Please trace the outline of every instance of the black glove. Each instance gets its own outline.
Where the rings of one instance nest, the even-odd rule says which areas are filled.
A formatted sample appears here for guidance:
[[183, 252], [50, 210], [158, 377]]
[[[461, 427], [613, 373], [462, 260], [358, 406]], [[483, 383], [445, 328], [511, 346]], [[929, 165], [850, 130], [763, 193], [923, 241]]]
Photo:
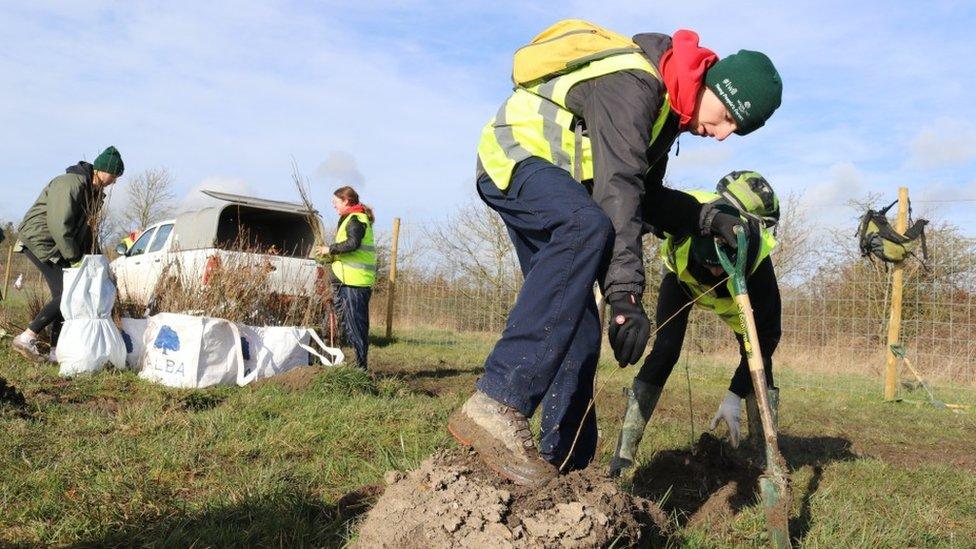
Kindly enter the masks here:
[[631, 364], [635, 364], [641, 357], [647, 345], [650, 333], [651, 323], [644, 310], [639, 298], [631, 293], [615, 293], [608, 298], [611, 308], [612, 316], [609, 329], [609, 339], [615, 358], [622, 367]]
[[723, 240], [724, 244], [735, 250], [737, 247], [737, 238], [733, 228], [736, 226], [742, 226], [745, 231], [746, 227], [745, 224], [739, 216], [726, 213], [711, 203], [703, 206], [701, 211], [700, 224], [701, 236], [717, 236]]

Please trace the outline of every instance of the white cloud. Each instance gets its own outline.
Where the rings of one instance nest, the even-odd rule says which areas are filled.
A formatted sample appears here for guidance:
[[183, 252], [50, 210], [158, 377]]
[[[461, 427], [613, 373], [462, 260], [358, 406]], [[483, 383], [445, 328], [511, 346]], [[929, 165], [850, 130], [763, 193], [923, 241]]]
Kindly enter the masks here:
[[[508, 92], [511, 52], [553, 21], [568, 16], [588, 18], [624, 33], [692, 28], [700, 32], [703, 44], [726, 56], [742, 47], [767, 51], [779, 68], [785, 84], [783, 106], [759, 133], [720, 144], [695, 144], [686, 135], [680, 157], [672, 158], [668, 176], [683, 186], [710, 186], [729, 169], [754, 168], [768, 177], [778, 191], [823, 188], [836, 203], [877, 188], [888, 194], [899, 181], [941, 181], [960, 188], [974, 180], [974, 167], [937, 170], [972, 158], [972, 151], [932, 119], [976, 120], [976, 105], [968, 98], [976, 73], [961, 69], [959, 59], [974, 51], [973, 3], [936, 1], [927, 4], [866, 2], [854, 5], [837, 0], [753, 3], [748, 16], [731, 22], [727, 5], [716, 1], [653, 5], [617, 0], [555, 4], [542, 2], [454, 3], [444, 0], [273, 4], [250, 0], [129, 5], [122, 11], [112, 2], [41, 2], [0, 4], [0, 19], [6, 23], [7, 49], [0, 59], [1, 86], [0, 145], [6, 162], [0, 217], [19, 219], [45, 183], [66, 166], [111, 144], [118, 146], [131, 170], [162, 165], [180, 174], [179, 192], [212, 174], [253, 183], [263, 197], [296, 200], [289, 176], [291, 157], [313, 169], [328, 151], [343, 151], [355, 161], [347, 177], [368, 176], [366, 201], [382, 212], [380, 225], [395, 215], [413, 219], [438, 216], [475, 195], [471, 179], [479, 130]], [[844, 174], [846, 164], [863, 187], [827, 184]], [[316, 200], [326, 205], [332, 188], [318, 184]]]
[[181, 199], [177, 208], [178, 213], [197, 210], [211, 206], [222, 204], [220, 200], [205, 195], [200, 191], [209, 190], [241, 195], [247, 196], [266, 197], [256, 193], [255, 189], [247, 182], [241, 179], [212, 176], [204, 179], [194, 187]]
[[[668, 166], [670, 172], [679, 173], [687, 169], [714, 168], [724, 166], [732, 159], [735, 146], [730, 143], [703, 142], [699, 140], [694, 144], [680, 151], [679, 155], [669, 159]], [[692, 139], [685, 139], [686, 142]]]
[[931, 126], [921, 129], [911, 144], [911, 156], [909, 160], [909, 165], [925, 168], [942, 168], [967, 164], [976, 158], [976, 133], [969, 124], [964, 124], [959, 121], [946, 118], [939, 118]]
[[365, 185], [365, 178], [358, 166], [356, 160], [351, 154], [341, 151], [332, 151], [318, 167], [315, 172], [316, 176], [321, 177], [331, 184], [337, 186], [351, 186], [357, 189]]
[[[349, 166], [339, 155], [325, 161], [327, 175], [342, 176], [344, 184], [363, 184], [365, 172], [370, 175], [370, 201], [390, 215], [412, 210], [426, 216], [444, 213], [444, 205], [427, 200], [421, 189], [436, 189], [445, 204], [459, 203], [474, 191], [456, 182], [471, 179], [478, 132], [507, 92], [504, 71], [487, 86], [478, 67], [443, 62], [443, 51], [417, 47], [414, 34], [390, 32], [361, 34], [330, 11], [299, 7], [273, 9], [218, 1], [192, 17], [179, 7], [155, 8], [137, 5], [106, 20], [96, 12], [12, 12], [10, 40], [24, 51], [0, 57], [0, 68], [10, 85], [0, 87], [0, 102], [17, 107], [0, 111], [0, 142], [17, 185], [8, 202], [0, 206], [0, 216], [22, 215], [53, 167], [65, 165], [83, 151], [115, 142], [133, 171], [148, 165], [166, 167], [182, 175], [178, 192], [214, 173], [260, 184], [262, 196], [296, 200], [290, 180], [290, 158], [312, 167], [322, 160], [322, 150], [346, 151]], [[56, 21], [70, 23], [78, 32], [64, 33], [48, 27]], [[493, 89], [498, 97], [483, 99]]]
[[839, 207], [848, 200], [859, 196], [866, 191], [865, 175], [853, 163], [845, 162], [831, 165], [824, 180], [814, 183], [809, 188], [809, 192], [805, 193], [805, 202], [811, 206], [818, 207]]

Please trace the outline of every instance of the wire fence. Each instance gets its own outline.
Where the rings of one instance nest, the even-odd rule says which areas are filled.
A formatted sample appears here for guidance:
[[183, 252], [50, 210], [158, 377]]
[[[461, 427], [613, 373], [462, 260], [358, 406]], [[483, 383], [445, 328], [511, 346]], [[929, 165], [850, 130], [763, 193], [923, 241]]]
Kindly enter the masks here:
[[[887, 333], [891, 295], [891, 268], [849, 253], [836, 257], [818, 259], [819, 266], [800, 279], [781, 282], [783, 335], [775, 356], [777, 383], [781, 385], [881, 395], [887, 352]], [[907, 358], [921, 376], [943, 398], [976, 401], [976, 240], [956, 237], [939, 239], [937, 234], [926, 267], [916, 260], [906, 262], [901, 337]], [[395, 292], [394, 329], [415, 326], [428, 326], [463, 332], [501, 333], [522, 281], [513, 257], [504, 257], [501, 265], [492, 265], [486, 258], [503, 257], [489, 249], [466, 247], [481, 260], [438, 252], [444, 248], [432, 223], [402, 224], [399, 248], [404, 251]], [[696, 307], [691, 315], [684, 347], [685, 354], [703, 368], [720, 368], [731, 374], [738, 361], [737, 345], [730, 329], [715, 315]], [[654, 311], [661, 264], [652, 256], [654, 243], [644, 262], [648, 265], [645, 305], [649, 313]], [[923, 399], [918, 381], [905, 364], [900, 364], [901, 396]], [[378, 323], [386, 320], [387, 282], [382, 274], [373, 299], [373, 316]]]
[[[881, 395], [887, 353], [886, 340], [891, 294], [891, 270], [884, 265], [860, 258], [849, 249], [831, 256], [807, 255], [812, 266], [801, 275], [781, 278], [783, 336], [775, 356], [775, 373], [778, 385], [826, 389]], [[460, 211], [454, 219], [443, 221], [410, 221], [402, 223], [398, 241], [398, 271], [394, 307], [394, 330], [415, 326], [434, 327], [460, 332], [500, 334], [521, 286], [521, 275], [504, 227], [493, 213], [476, 209]], [[976, 239], [960, 237], [949, 229], [930, 233], [930, 255], [925, 268], [918, 260], [906, 262], [901, 337], [909, 361], [940, 397], [976, 403]], [[732, 331], [713, 314], [696, 307], [691, 314], [683, 353], [700, 367], [732, 372], [739, 359]], [[23, 301], [30, 294], [44, 295], [47, 287], [21, 254], [13, 254], [9, 298]], [[390, 234], [377, 234], [380, 271], [371, 306], [374, 327], [385, 324], [387, 308]], [[646, 277], [645, 308], [654, 312], [661, 273], [652, 238], [645, 248]], [[921, 395], [915, 375], [902, 363], [899, 372], [902, 396]], [[778, 270], [788, 271], [788, 243], [773, 256]], [[12, 283], [22, 274], [23, 290], [15, 290]], [[826, 248], [845, 249], [824, 243]]]

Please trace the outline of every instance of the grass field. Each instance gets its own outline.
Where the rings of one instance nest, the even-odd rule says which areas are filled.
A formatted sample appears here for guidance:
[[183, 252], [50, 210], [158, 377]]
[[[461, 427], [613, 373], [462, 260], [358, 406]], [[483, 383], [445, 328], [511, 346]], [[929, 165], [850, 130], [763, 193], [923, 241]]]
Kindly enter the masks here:
[[[25, 395], [26, 407], [0, 406], [0, 545], [19, 546], [342, 546], [355, 536], [355, 524], [376, 494], [385, 470], [412, 468], [436, 449], [454, 445], [444, 427], [447, 415], [467, 397], [492, 340], [488, 336], [414, 329], [391, 341], [375, 340], [370, 354], [377, 381], [349, 369], [306, 368], [253, 386], [199, 391], [173, 390], [143, 382], [132, 373], [104, 373], [84, 379], [61, 380], [54, 365], [30, 365], [0, 345], [0, 375]], [[909, 403], [885, 404], [878, 399], [838, 392], [786, 389], [782, 391], [781, 440], [792, 471], [795, 506], [791, 529], [803, 547], [976, 547], [976, 412], [954, 413]], [[684, 365], [678, 365], [643, 443], [639, 475], [655, 475], [655, 453], [686, 450], [712, 417], [731, 373], [711, 365], [691, 364], [691, 415]], [[733, 517], [706, 524], [686, 520], [695, 510], [694, 498], [674, 496], [698, 491], [708, 481], [669, 471], [675, 477], [671, 493], [655, 492], [624, 479], [628, 488], [662, 502], [676, 528], [667, 543], [673, 546], [704, 547], [763, 546], [765, 538], [761, 509], [751, 501], [736, 507]], [[620, 371], [608, 361], [600, 366], [601, 382], [614, 376], [598, 400], [601, 432], [600, 467], [608, 462], [622, 409], [620, 387], [628, 383], [635, 370]]]

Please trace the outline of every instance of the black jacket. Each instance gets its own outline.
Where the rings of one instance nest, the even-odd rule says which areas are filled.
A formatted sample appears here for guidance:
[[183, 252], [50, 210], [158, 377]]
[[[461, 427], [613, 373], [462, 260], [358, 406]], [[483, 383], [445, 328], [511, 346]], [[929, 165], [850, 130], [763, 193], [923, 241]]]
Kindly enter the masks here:
[[[648, 146], [653, 126], [665, 98], [666, 91], [664, 83], [645, 71], [627, 70], [580, 82], [569, 90], [565, 105], [582, 123], [591, 141], [594, 167], [594, 180], [584, 182], [595, 200], [609, 217], [615, 231], [614, 246], [609, 264], [599, 280], [605, 295], [626, 291], [642, 296], [645, 282], [641, 237], [653, 228], [676, 235], [691, 234], [697, 230], [701, 206], [691, 195], [665, 187], [663, 183], [669, 150], [680, 132], [678, 115], [671, 113], [654, 143]], [[671, 46], [671, 36], [653, 33], [636, 35], [634, 39], [652, 65], [657, 68], [661, 57]], [[485, 171], [478, 160], [478, 176]]]
[[[665, 187], [663, 181], [667, 165], [667, 155], [679, 132], [679, 117], [672, 112], [654, 143], [648, 148], [653, 125], [665, 98], [666, 90], [663, 82], [643, 71], [629, 70], [613, 73], [577, 84], [567, 93], [567, 108], [582, 118], [592, 145], [594, 163], [593, 198], [610, 218], [616, 234], [611, 260], [601, 283], [605, 296], [622, 291], [643, 295], [645, 280], [641, 241], [650, 224], [672, 234], [689, 234], [697, 230], [701, 205], [691, 195]], [[667, 34], [639, 34], [633, 38], [653, 66], [658, 67], [660, 58], [671, 46], [671, 39]]]
[[[366, 233], [366, 225], [361, 222], [358, 218], [353, 217], [349, 222], [346, 228], [347, 239], [340, 243], [333, 242], [329, 247], [329, 250], [332, 255], [351, 252], [359, 248]], [[349, 214], [340, 217], [337, 227], [341, 226], [343, 222]]]

